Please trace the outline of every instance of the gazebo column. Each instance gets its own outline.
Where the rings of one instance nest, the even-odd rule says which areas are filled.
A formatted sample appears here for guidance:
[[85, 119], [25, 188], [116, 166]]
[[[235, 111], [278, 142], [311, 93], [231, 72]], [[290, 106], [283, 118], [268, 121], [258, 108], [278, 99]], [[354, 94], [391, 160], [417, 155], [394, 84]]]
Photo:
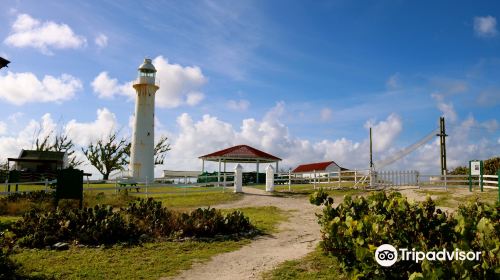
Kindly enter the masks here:
[[223, 186], [225, 189], [226, 185], [226, 160], [224, 160], [223, 167]]
[[259, 182], [259, 162], [257, 159], [256, 166], [256, 184], [260, 183]]
[[218, 183], [217, 185], [219, 188], [221, 179], [220, 177], [221, 173], [220, 175], [221, 171], [221, 158], [219, 158], [218, 172], [218, 176], [217, 181]]
[[278, 170], [279, 164], [278, 160], [277, 162], [276, 160], [275, 167], [275, 171], [278, 175], [279, 173], [279, 168]]
[[202, 159], [202, 170], [201, 168], [202, 175], [204, 173], [205, 169], [205, 161], [206, 160]]

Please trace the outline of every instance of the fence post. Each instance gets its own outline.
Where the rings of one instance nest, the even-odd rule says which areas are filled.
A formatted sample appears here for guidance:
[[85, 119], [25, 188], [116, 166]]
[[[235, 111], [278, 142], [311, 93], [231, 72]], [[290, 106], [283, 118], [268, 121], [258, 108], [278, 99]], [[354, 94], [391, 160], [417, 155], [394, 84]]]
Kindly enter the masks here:
[[357, 183], [357, 169], [355, 169], [354, 172], [354, 182], [356, 186]]
[[338, 180], [338, 186], [340, 189], [341, 185], [341, 171], [339, 168], [338, 177], [339, 175]]
[[314, 170], [313, 186], [313, 189], [316, 189], [316, 170]]
[[484, 173], [483, 169], [484, 171], [483, 166], [483, 161], [480, 161], [480, 176], [479, 174], [480, 178], [480, 191], [483, 192], [483, 171]]
[[234, 192], [237, 193], [241, 193], [242, 191], [242, 173], [243, 167], [239, 164], [237, 164], [234, 170]]
[[266, 184], [265, 188], [267, 192], [273, 192], [274, 190], [274, 169], [270, 163], [266, 169]]
[[447, 170], [444, 171], [444, 176], [445, 182], [444, 183], [445, 191], [447, 191], [447, 179], [448, 173], [447, 175]]
[[289, 169], [288, 174], [288, 181], [289, 191], [291, 191], [291, 169]]
[[469, 182], [469, 191], [472, 192], [472, 179], [470, 167], [469, 170], [469, 174], [468, 178]]

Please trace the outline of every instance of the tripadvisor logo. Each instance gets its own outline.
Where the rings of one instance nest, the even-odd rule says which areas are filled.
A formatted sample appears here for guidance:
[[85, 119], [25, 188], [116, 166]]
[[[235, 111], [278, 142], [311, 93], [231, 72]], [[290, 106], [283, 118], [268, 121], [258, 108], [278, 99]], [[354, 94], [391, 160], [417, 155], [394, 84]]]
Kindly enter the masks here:
[[392, 266], [397, 260], [398, 258], [398, 253], [396, 249], [396, 248], [389, 244], [384, 244], [380, 246], [376, 249], [375, 255], [375, 259], [379, 265], [386, 267]]
[[[424, 260], [433, 261], [450, 261], [455, 260], [466, 261], [464, 260], [473, 261], [479, 261], [480, 259], [481, 252], [463, 251], [459, 249], [455, 249], [454, 251], [449, 251], [445, 249], [438, 251], [432, 251], [428, 252], [418, 251], [414, 248], [410, 250], [406, 248], [401, 248], [398, 250], [393, 246], [389, 244], [383, 244], [376, 249], [375, 254], [375, 259], [379, 265], [386, 267], [392, 266], [397, 260], [408, 261], [413, 261], [418, 263]], [[398, 260], [398, 254], [400, 257]]]

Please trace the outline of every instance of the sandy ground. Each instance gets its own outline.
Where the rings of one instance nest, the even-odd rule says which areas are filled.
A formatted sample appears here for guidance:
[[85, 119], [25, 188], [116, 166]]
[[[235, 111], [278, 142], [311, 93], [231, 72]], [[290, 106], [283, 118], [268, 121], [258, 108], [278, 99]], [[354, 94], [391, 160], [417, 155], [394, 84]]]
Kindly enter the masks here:
[[172, 279], [260, 279], [261, 272], [271, 270], [284, 261], [300, 258], [314, 250], [320, 239], [320, 230], [315, 213], [319, 208], [310, 204], [304, 197], [297, 198], [289, 197], [274, 197], [261, 190], [250, 188], [243, 188], [245, 195], [243, 199], [233, 203], [217, 206], [217, 208], [231, 208], [257, 206], [275, 206], [284, 210], [291, 210], [289, 221], [279, 224], [279, 232], [268, 236], [263, 236], [258, 238], [250, 244], [243, 247], [239, 250], [214, 256], [209, 262], [194, 265], [190, 270], [183, 271], [180, 275], [176, 276]]
[[[196, 264], [190, 269], [185, 271], [171, 279], [260, 279], [263, 272], [271, 270], [281, 263], [287, 260], [299, 259], [314, 250], [320, 239], [320, 230], [315, 213], [321, 211], [319, 207], [314, 206], [309, 203], [308, 199], [303, 196], [295, 197], [280, 197], [272, 196], [264, 191], [253, 188], [243, 188], [245, 195], [243, 199], [235, 202], [216, 206], [218, 208], [233, 208], [259, 206], [274, 206], [290, 212], [289, 221], [279, 224], [279, 232], [268, 236], [260, 236], [250, 244], [243, 247], [239, 250], [214, 256], [209, 262]], [[422, 201], [426, 199], [426, 194], [420, 193], [416, 187], [405, 189], [398, 189], [403, 195], [407, 196], [409, 200]], [[449, 194], [459, 197], [469, 195], [467, 190], [455, 190]], [[334, 196], [335, 205], [341, 202], [343, 196]], [[438, 207], [449, 212], [453, 212], [454, 208]], [[436, 199], [435, 194], [430, 197]]]

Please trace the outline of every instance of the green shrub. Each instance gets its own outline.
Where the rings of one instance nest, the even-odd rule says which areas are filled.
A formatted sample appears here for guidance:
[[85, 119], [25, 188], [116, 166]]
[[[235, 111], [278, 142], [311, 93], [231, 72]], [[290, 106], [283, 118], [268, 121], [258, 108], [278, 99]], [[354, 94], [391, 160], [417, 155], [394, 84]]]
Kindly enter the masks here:
[[129, 222], [136, 225], [138, 229], [142, 234], [146, 234], [152, 237], [168, 237], [178, 230], [177, 213], [173, 212], [162, 206], [162, 203], [151, 198], [150, 198], [146, 200], [142, 199], [132, 202], [130, 202], [128, 206], [122, 210], [127, 217]]
[[112, 244], [120, 242], [137, 242], [142, 234], [152, 238], [205, 237], [213, 237], [217, 235], [224, 235], [246, 233], [255, 229], [248, 219], [241, 212], [237, 211], [224, 215], [218, 210], [212, 208], [204, 209], [199, 208], [189, 213], [178, 213], [161, 206], [161, 202], [151, 199], [142, 199], [130, 202], [128, 206], [117, 211], [113, 211], [113, 207], [96, 205], [92, 208], [76, 209], [65, 209], [59, 208], [54, 211], [43, 212], [32, 210], [26, 212], [22, 219], [11, 226], [12, 231], [15, 235], [20, 246], [35, 248], [41, 248], [52, 245], [58, 242], [76, 242], [89, 245]]
[[136, 224], [141, 233], [147, 234], [153, 237], [168, 237], [172, 235], [179, 237], [213, 237], [219, 234], [231, 234], [247, 232], [255, 228], [251, 224], [248, 218], [238, 211], [231, 212], [224, 216], [220, 211], [213, 208], [209, 208], [205, 209], [199, 208], [189, 213], [178, 213], [161, 206], [161, 202], [149, 198], [130, 203], [128, 207], [123, 210], [130, 222]]
[[129, 241], [137, 238], [137, 234], [134, 224], [126, 223], [119, 213], [114, 213], [111, 207], [100, 206], [96, 206], [92, 208], [76, 209], [59, 209], [44, 213], [40, 213], [34, 210], [28, 211], [23, 217], [23, 219], [17, 222], [12, 226], [12, 230], [19, 239], [18, 244], [22, 246], [34, 248], [40, 248], [52, 245], [58, 242], [68, 242], [77, 241], [80, 243], [93, 245], [104, 244], [110, 244], [118, 242]]
[[[418, 203], [410, 203], [398, 193], [388, 194], [381, 192], [369, 196], [352, 198], [348, 195], [341, 204], [333, 208], [328, 197], [324, 199], [319, 193], [311, 202], [316, 202], [321, 198], [326, 206], [319, 217], [322, 239], [321, 245], [324, 251], [337, 257], [341, 262], [343, 268], [355, 278], [370, 279], [404, 279], [421, 275], [426, 279], [460, 279], [465, 276], [470, 279], [493, 278], [500, 276], [499, 266], [500, 232], [498, 209], [478, 202], [467, 206], [461, 206], [456, 217], [450, 216], [435, 207], [434, 202], [428, 197], [426, 201]], [[455, 249], [481, 251], [487, 255], [480, 263], [469, 261], [426, 261], [418, 263], [411, 261], [399, 261], [390, 267], [382, 267], [375, 262], [374, 253], [376, 248], [383, 244], [390, 244], [397, 248], [414, 248], [418, 251], [437, 251], [445, 249], [451, 252]]]
[[[318, 206], [325, 203], [326, 204], [331, 204], [333, 203], [333, 199], [328, 197], [328, 193], [327, 193], [322, 189], [324, 188], [321, 188], [317, 191], [316, 191], [310, 195], [309, 199], [310, 203]], [[327, 202], [326, 201], [327, 199], [331, 200]]]

